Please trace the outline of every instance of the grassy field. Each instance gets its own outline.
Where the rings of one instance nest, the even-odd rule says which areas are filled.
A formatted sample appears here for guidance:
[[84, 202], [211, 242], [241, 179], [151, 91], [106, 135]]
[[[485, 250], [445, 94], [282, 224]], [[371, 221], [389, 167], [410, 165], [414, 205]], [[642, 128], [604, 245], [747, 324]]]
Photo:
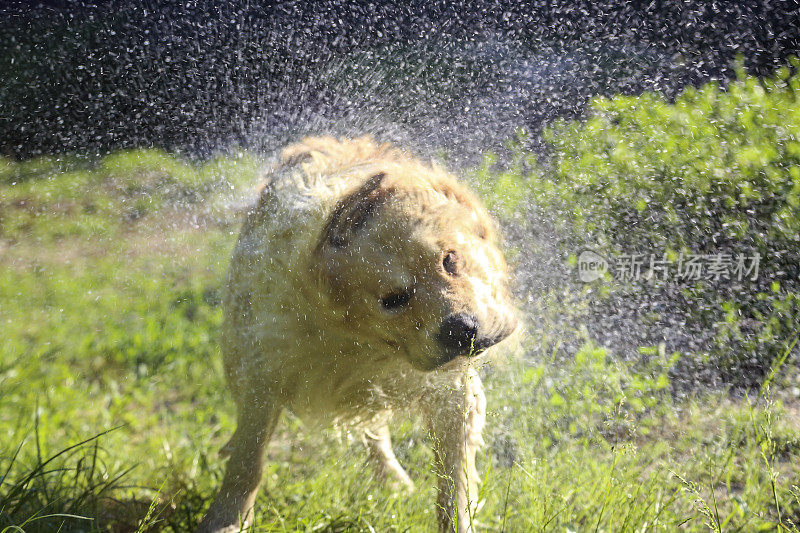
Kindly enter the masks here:
[[[198, 522], [220, 479], [223, 465], [216, 453], [234, 429], [233, 409], [222, 379], [217, 340], [221, 283], [237, 232], [237, 216], [229, 201], [256, 181], [257, 159], [233, 156], [195, 167], [154, 151], [116, 153], [100, 161], [42, 159], [22, 164], [0, 161], [0, 531], [189, 531]], [[795, 530], [800, 521], [800, 405], [790, 388], [766, 385], [745, 398], [718, 391], [673, 395], [668, 372], [675, 358], [656, 349], [637, 363], [624, 363], [589, 342], [571, 356], [556, 343], [546, 348], [547, 358], [512, 360], [483, 370], [489, 401], [487, 446], [480, 455], [483, 508], [476, 520], [484, 531], [670, 531], [674, 530], [753, 531]], [[370, 478], [359, 440], [341, 429], [322, 435], [305, 431], [300, 422], [287, 414], [269, 448], [269, 464], [257, 505], [257, 531], [426, 531], [434, 529], [434, 477], [428, 466], [432, 454], [414, 420], [399, 421], [395, 432], [396, 452], [418, 485], [414, 494], [396, 494]], [[533, 327], [528, 343], [540, 342]]]

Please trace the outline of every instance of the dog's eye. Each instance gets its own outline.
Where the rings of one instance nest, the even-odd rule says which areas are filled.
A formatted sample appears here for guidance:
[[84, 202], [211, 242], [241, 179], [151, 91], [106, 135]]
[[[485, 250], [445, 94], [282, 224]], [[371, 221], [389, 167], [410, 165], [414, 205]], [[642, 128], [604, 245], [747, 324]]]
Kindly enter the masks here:
[[459, 275], [458, 274], [457, 256], [455, 251], [448, 251], [444, 256], [442, 261], [442, 265], [445, 271], [449, 274], [453, 276]]
[[406, 289], [391, 293], [381, 299], [381, 304], [384, 309], [389, 310], [397, 310], [407, 305], [410, 301], [413, 295], [413, 289]]

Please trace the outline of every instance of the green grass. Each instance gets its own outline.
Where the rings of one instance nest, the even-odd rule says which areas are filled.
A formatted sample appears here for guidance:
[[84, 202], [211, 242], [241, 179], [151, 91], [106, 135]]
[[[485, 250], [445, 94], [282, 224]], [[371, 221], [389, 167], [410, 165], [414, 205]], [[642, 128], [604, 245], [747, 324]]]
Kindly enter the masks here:
[[[248, 157], [220, 158], [199, 168], [156, 152], [124, 152], [98, 162], [46, 159], [22, 165], [3, 161], [0, 172], [0, 531], [188, 531], [198, 522], [221, 478], [223, 463], [216, 454], [234, 429], [233, 407], [224, 388], [216, 336], [221, 322], [220, 289], [237, 230], [235, 217], [220, 210], [228, 187], [243, 188], [255, 181], [257, 161]], [[638, 363], [626, 363], [588, 342], [573, 356], [556, 344], [537, 351], [552, 354], [543, 360], [512, 360], [483, 370], [489, 401], [487, 444], [479, 457], [484, 505], [476, 520], [487, 531], [670, 531], [675, 530], [772, 531], [793, 530], [800, 519], [800, 443], [798, 436], [800, 404], [777, 385], [744, 399], [708, 391], [679, 396], [672, 393], [668, 371], [676, 358], [656, 347]], [[422, 531], [435, 529], [434, 478], [424, 434], [413, 420], [399, 421], [394, 433], [397, 454], [418, 485], [414, 494], [395, 494], [369, 477], [359, 440], [342, 429], [318, 435], [287, 414], [269, 447], [269, 463], [257, 504], [257, 527], [264, 531]]]

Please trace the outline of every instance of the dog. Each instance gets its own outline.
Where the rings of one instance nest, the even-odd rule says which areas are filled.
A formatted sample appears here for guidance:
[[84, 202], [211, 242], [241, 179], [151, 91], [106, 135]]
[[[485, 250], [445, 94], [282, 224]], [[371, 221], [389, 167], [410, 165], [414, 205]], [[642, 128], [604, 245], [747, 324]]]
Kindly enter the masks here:
[[412, 488], [413, 484], [393, 453], [388, 424], [394, 411], [423, 412], [434, 450], [438, 487], [437, 516], [440, 532], [472, 532], [471, 518], [476, 509], [478, 475], [474, 464], [485, 422], [485, 397], [475, 366], [518, 329], [518, 317], [507, 287], [509, 276], [495, 224], [477, 197], [440, 166], [427, 164], [389, 144], [380, 144], [367, 137], [348, 139], [310, 137], [286, 147], [264, 185], [256, 206], [247, 213], [230, 265], [224, 302], [225, 318], [221, 341], [227, 383], [237, 406], [237, 429], [223, 450], [229, 457], [222, 486], [199, 526], [199, 532], [237, 531], [249, 524], [265, 461], [265, 448], [284, 407], [314, 424], [354, 424], [360, 429], [377, 474]]

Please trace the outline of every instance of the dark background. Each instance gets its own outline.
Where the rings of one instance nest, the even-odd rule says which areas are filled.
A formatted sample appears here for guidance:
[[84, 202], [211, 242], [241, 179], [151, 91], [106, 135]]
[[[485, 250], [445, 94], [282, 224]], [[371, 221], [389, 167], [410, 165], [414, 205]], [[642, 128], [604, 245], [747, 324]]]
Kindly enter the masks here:
[[800, 50], [800, 8], [796, 1], [740, 2], [594, 2], [574, 0], [527, 3], [498, 1], [331, 2], [268, 2], [231, 0], [224, 2], [72, 2], [4, 3], [0, 9], [0, 154], [22, 159], [41, 153], [98, 153], [124, 146], [158, 146], [200, 157], [233, 144], [263, 150], [289, 137], [309, 132], [367, 132], [465, 152], [493, 146], [523, 124], [533, 130], [555, 117], [579, 115], [590, 95], [659, 90], [670, 96], [685, 85], [731, 77], [734, 58], [741, 53], [750, 72], [765, 74]]

